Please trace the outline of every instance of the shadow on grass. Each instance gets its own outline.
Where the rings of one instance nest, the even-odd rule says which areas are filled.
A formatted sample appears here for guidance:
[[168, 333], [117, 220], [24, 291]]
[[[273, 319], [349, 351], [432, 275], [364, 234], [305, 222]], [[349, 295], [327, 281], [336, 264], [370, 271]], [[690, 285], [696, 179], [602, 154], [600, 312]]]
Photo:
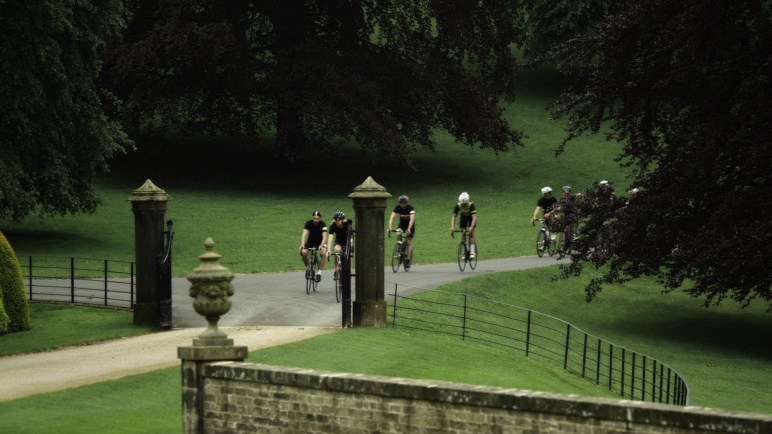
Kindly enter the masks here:
[[[106, 185], [131, 185], [149, 179], [162, 188], [169, 186], [203, 189], [226, 187], [232, 190], [245, 190], [270, 193], [291, 192], [295, 194], [306, 192], [311, 195], [324, 191], [347, 189], [360, 184], [370, 175], [380, 184], [406, 184], [406, 178], [428, 183], [441, 183], [471, 169], [464, 164], [464, 158], [452, 155], [471, 148], [458, 144], [448, 145], [440, 151], [418, 150], [414, 162], [414, 168], [394, 159], [380, 158], [372, 153], [367, 153], [354, 146], [323, 150], [310, 161], [290, 162], [274, 156], [272, 148], [262, 145], [233, 144], [222, 141], [202, 141], [183, 143], [157, 138], [138, 140], [137, 150], [114, 159], [110, 163], [111, 171], [105, 179]], [[483, 177], [476, 177], [481, 183]], [[470, 179], [473, 186], [476, 179]]]

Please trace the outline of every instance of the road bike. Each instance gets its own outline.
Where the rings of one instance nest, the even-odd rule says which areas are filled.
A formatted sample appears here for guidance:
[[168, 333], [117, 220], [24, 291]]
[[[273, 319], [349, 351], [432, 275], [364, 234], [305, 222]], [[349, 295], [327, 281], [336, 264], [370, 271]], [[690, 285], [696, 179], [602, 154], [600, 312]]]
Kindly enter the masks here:
[[[558, 249], [559, 242], [557, 238], [560, 234], [554, 233], [551, 228], [549, 219], [537, 219], [544, 224], [542, 226], [537, 235], [536, 248], [538, 257], [542, 257], [546, 251], [550, 256], [554, 256]], [[535, 226], [535, 222], [531, 224]]]
[[[392, 252], [391, 263], [392, 269], [394, 273], [398, 272], [400, 265], [402, 265], [405, 272], [409, 271], [409, 265], [406, 265], [407, 255], [407, 243], [401, 229], [397, 229], [397, 240]], [[391, 230], [388, 231], [388, 236], [391, 237]]]
[[317, 274], [319, 269], [319, 265], [318, 248], [308, 248], [309, 253], [309, 257], [305, 272], [306, 288], [307, 295], [311, 293], [311, 291], [316, 292], [316, 291], [320, 278]]
[[[454, 237], [454, 233], [461, 233], [461, 239], [457, 249], [459, 270], [463, 272], [468, 264], [473, 271], [476, 267], [478, 258], [477, 243], [472, 244], [467, 241], [468, 232], [465, 228], [461, 230], [455, 230], [451, 232], [451, 236]], [[475, 247], [475, 254], [473, 257], [471, 246]]]
[[572, 244], [577, 236], [577, 229], [575, 225], [569, 223], [564, 230], [557, 233], [556, 238], [557, 251], [558, 255], [558, 259], [562, 259], [571, 252]]
[[333, 276], [333, 278], [335, 289], [336, 302], [340, 303], [342, 298], [342, 288], [341, 263], [342, 262], [341, 257], [344, 255], [341, 253], [335, 253], [331, 255], [334, 256], [338, 259], [335, 262], [335, 266]]

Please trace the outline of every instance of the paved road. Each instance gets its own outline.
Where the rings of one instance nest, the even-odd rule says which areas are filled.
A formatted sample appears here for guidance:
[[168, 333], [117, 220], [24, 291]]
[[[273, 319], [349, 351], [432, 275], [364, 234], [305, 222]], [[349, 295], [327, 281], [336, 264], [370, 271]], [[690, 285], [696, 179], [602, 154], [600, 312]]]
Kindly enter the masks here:
[[[232, 282], [235, 292], [231, 310], [219, 320], [219, 326], [304, 326], [339, 327], [341, 323], [341, 305], [335, 301], [331, 271], [327, 270], [316, 293], [306, 294], [303, 272], [272, 273], [264, 274], [237, 275]], [[399, 285], [399, 294], [406, 295], [425, 289], [433, 289], [440, 285], [472, 276], [495, 272], [526, 269], [553, 265], [557, 263], [554, 257], [527, 256], [523, 257], [484, 261], [480, 261], [476, 269], [460, 272], [456, 264], [414, 265], [407, 274], [401, 270], [396, 274], [388, 267], [385, 272], [387, 302], [389, 294], [393, 294], [395, 283]], [[173, 283], [173, 327], [205, 327], [207, 321], [193, 310], [188, 291], [191, 283], [184, 278], [174, 278]], [[352, 279], [352, 297], [355, 284]]]

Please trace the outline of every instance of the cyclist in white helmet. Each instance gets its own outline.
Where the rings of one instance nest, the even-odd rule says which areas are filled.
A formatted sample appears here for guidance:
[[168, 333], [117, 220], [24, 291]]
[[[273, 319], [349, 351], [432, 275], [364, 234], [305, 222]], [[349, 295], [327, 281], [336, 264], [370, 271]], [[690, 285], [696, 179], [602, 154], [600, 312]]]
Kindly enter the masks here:
[[476, 243], [475, 230], [477, 223], [477, 211], [473, 202], [470, 201], [470, 195], [466, 192], [462, 192], [458, 198], [458, 201], [454, 209], [451, 221], [451, 234], [455, 229], [455, 224], [457, 216], [460, 212], [461, 216], [459, 225], [461, 229], [469, 228], [470, 242], [471, 247], [470, 252], [470, 257], [474, 258], [476, 254]]
[[416, 215], [414, 207], [408, 203], [408, 196], [403, 195], [398, 198], [398, 204], [392, 211], [389, 221], [389, 232], [392, 232], [392, 224], [395, 217], [399, 216], [398, 228], [402, 230], [407, 238], [407, 258], [404, 266], [406, 270], [409, 269], [412, 261], [413, 253], [413, 239], [415, 231], [415, 219]]
[[557, 203], [557, 199], [553, 195], [551, 187], [546, 186], [541, 189], [542, 197], [537, 201], [537, 205], [534, 211], [530, 222], [533, 224], [535, 220], [537, 220], [540, 211], [543, 211], [543, 218], [548, 219], [552, 217], [552, 212], [555, 207]]

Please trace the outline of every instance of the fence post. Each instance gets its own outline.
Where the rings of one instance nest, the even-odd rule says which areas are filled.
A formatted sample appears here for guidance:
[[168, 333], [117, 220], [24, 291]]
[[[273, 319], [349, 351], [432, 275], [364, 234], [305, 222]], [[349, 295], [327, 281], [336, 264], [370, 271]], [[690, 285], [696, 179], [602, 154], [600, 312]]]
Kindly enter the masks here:
[[602, 351], [602, 340], [598, 337], [598, 342], [596, 360], [596, 385], [599, 384], [600, 374], [600, 367]]
[[612, 369], [613, 361], [613, 344], [609, 343], [609, 390], [612, 390], [613, 378], [613, 367]]
[[525, 351], [527, 357], [529, 354], [531, 330], [531, 323], [532, 311], [528, 309], [527, 322], [526, 348]]
[[462, 321], [462, 340], [465, 340], [466, 332], [467, 307], [467, 300], [468, 298], [466, 294], [464, 294], [463, 318]]
[[392, 324], [392, 328], [396, 328], [397, 305], [397, 298], [398, 300], [397, 294], [398, 288], [398, 284], [395, 283], [394, 295], [393, 308]]
[[588, 336], [586, 332], [584, 335], [583, 351], [582, 362], [582, 373], [581, 375], [583, 379], [585, 376], [586, 365], [587, 353], [587, 346]]
[[634, 400], [634, 389], [635, 379], [636, 363], [636, 359], [637, 353], [633, 352], [632, 355], [631, 377], [630, 394], [630, 398]]
[[29, 299], [32, 300], [33, 298], [33, 260], [31, 254], [28, 258], [29, 270], [29, 290], [28, 288], [29, 294]]
[[108, 307], [108, 261], [104, 259], [104, 305]]
[[567, 323], [566, 338], [565, 344], [564, 359], [564, 364], [563, 369], [567, 369], [567, 364], [569, 355], [570, 335], [571, 325]]
[[74, 257], [70, 257], [70, 279], [71, 299], [71, 303], [75, 303], [75, 264]]
[[645, 397], [646, 377], [646, 363], [647, 359], [646, 355], [642, 355], [643, 358], [642, 363], [642, 370], [641, 397], [641, 401], [645, 401]]

